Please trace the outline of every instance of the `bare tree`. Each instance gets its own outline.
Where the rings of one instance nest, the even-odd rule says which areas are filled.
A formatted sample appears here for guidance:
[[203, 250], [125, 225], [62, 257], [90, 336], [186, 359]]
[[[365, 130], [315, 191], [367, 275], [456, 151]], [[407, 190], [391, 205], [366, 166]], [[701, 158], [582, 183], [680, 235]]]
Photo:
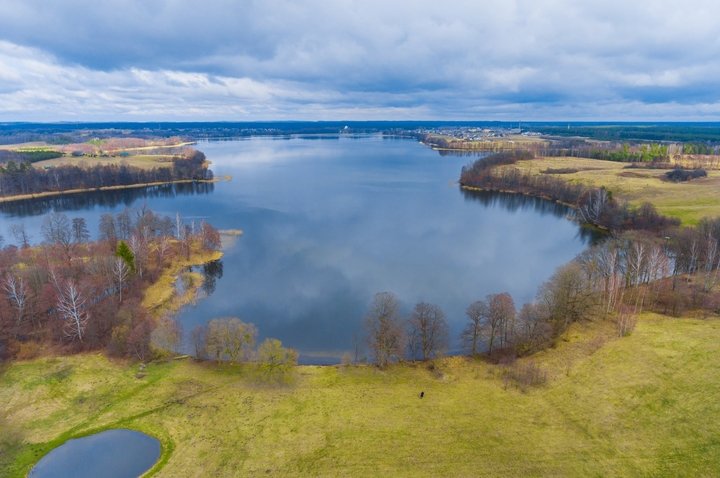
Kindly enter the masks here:
[[548, 318], [546, 310], [540, 304], [534, 303], [528, 303], [523, 305], [518, 315], [516, 333], [516, 351], [520, 354], [531, 353], [543, 348], [550, 338], [552, 332], [548, 322]]
[[592, 224], [598, 224], [599, 221], [609, 202], [609, 196], [605, 188], [600, 188], [590, 192], [587, 198], [582, 202], [583, 204], [577, 209], [577, 213], [581, 221]]
[[90, 236], [85, 219], [81, 217], [72, 219], [72, 231], [73, 241], [77, 244], [87, 242], [90, 238]]
[[65, 336], [73, 340], [83, 341], [89, 317], [86, 307], [86, 300], [75, 283], [72, 281], [67, 281], [64, 286], [60, 288], [57, 299], [57, 309], [61, 317], [64, 321], [64, 330]]
[[399, 316], [399, 305], [395, 295], [389, 292], [382, 292], [375, 295], [369, 312], [365, 320], [368, 340], [368, 344], [378, 366], [383, 367], [387, 366], [391, 361], [400, 359], [402, 355], [404, 338], [403, 329]]
[[493, 347], [498, 339], [500, 348], [506, 347], [511, 343], [516, 311], [512, 297], [508, 293], [490, 294], [486, 299], [488, 307], [487, 319], [485, 323], [486, 333], [488, 340], [488, 353], [492, 355]]
[[582, 319], [592, 317], [596, 303], [596, 294], [587, 276], [577, 262], [571, 262], [557, 270], [549, 280], [541, 286], [538, 296], [539, 302], [547, 309], [549, 320], [553, 327], [553, 335], [557, 336], [564, 332], [569, 325]]
[[166, 352], [179, 353], [182, 342], [182, 328], [180, 323], [172, 317], [162, 317], [158, 322], [151, 334], [151, 343], [155, 348]]
[[122, 304], [123, 296], [123, 289], [128, 278], [130, 273], [130, 270], [123, 258], [118, 257], [114, 260], [112, 272], [115, 284], [118, 294], [119, 299], [118, 302]]
[[448, 326], [443, 312], [437, 305], [421, 302], [415, 305], [415, 307], [408, 321], [408, 347], [411, 358], [418, 358], [422, 360], [428, 360], [437, 357], [446, 351], [448, 346]]
[[203, 360], [207, 358], [207, 339], [208, 327], [205, 325], [197, 325], [192, 329], [191, 334], [191, 341], [193, 345], [194, 350], [196, 359]]
[[26, 230], [24, 223], [15, 223], [10, 226], [10, 232], [16, 242], [20, 247], [25, 248], [29, 247], [30, 241], [30, 237]]
[[112, 214], [105, 213], [100, 217], [99, 228], [99, 236], [100, 240], [106, 241], [113, 244], [118, 240], [117, 230], [114, 218]]
[[159, 257], [161, 261], [164, 260], [170, 247], [170, 242], [166, 236], [162, 236], [157, 243], [156, 246]]
[[23, 318], [27, 303], [28, 293], [28, 289], [24, 280], [23, 277], [16, 277], [13, 273], [8, 273], [3, 282], [3, 287], [9, 300], [16, 311], [16, 324], [19, 325]]
[[44, 239], [49, 243], [61, 245], [66, 247], [72, 243], [72, 233], [69, 219], [65, 214], [54, 212], [45, 216], [41, 228]]
[[708, 232], [706, 239], [706, 245], [704, 265], [704, 273], [705, 277], [704, 284], [704, 290], [709, 291], [715, 284], [713, 270], [716, 269], [716, 261], [718, 254], [718, 242], [712, 234], [711, 232]]
[[132, 221], [129, 210], [126, 209], [116, 215], [115, 223], [116, 227], [117, 237], [122, 240], [129, 240], [132, 233]]
[[175, 232], [176, 238], [177, 240], [181, 240], [183, 236], [184, 228], [183, 230], [181, 218], [179, 212], [176, 212], [175, 225]]
[[135, 261], [134, 260], [135, 269], [139, 277], [143, 278], [143, 275], [148, 256], [148, 244], [141, 235], [133, 234], [130, 239], [129, 245], [134, 255]]
[[488, 309], [487, 304], [483, 301], [478, 301], [471, 303], [466, 310], [466, 314], [468, 321], [466, 326], [461, 335], [462, 340], [466, 351], [471, 355], [475, 355], [480, 352], [479, 347], [483, 332], [483, 325], [488, 313]]

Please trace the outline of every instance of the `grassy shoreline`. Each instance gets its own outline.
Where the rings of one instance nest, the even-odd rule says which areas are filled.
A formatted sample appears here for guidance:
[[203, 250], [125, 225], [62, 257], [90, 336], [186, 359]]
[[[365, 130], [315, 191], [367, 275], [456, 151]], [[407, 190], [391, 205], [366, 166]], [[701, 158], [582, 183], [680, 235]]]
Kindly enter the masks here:
[[497, 366], [458, 356], [436, 361], [432, 369], [425, 364], [400, 364], [383, 371], [369, 366], [334, 367], [298, 366], [290, 383], [274, 384], [257, 381], [250, 365], [233, 366], [183, 360], [149, 364], [144, 378], [136, 378], [137, 366], [125, 361], [112, 361], [97, 353], [11, 363], [0, 376], [0, 418], [4, 418], [7, 431], [18, 434], [14, 444], [0, 446], [0, 477], [23, 477], [39, 457], [67, 439], [114, 427], [137, 429], [158, 437], [162, 444], [161, 460], [148, 474], [160, 476], [370, 476], [625, 476], [629, 475], [694, 476], [711, 474], [720, 467], [720, 404], [706, 398], [720, 393], [720, 372], [710, 358], [720, 352], [720, 319], [675, 319], [646, 312], [632, 336], [614, 339], [611, 324], [604, 322], [576, 324], [555, 349], [548, 350], [531, 359], [546, 369], [550, 378], [546, 385], [525, 391], [504, 384]]
[[[223, 255], [223, 251], [193, 251], [189, 257], [176, 260], [170, 267], [166, 268], [156, 282], [147, 288], [142, 303], [143, 307], [155, 315], [156, 317], [177, 312], [180, 308], [193, 302], [204, 282], [202, 274], [192, 272], [182, 273], [187, 267], [198, 266], [221, 259]], [[182, 295], [177, 295], [175, 284], [182, 274], [189, 276], [189, 285]]]

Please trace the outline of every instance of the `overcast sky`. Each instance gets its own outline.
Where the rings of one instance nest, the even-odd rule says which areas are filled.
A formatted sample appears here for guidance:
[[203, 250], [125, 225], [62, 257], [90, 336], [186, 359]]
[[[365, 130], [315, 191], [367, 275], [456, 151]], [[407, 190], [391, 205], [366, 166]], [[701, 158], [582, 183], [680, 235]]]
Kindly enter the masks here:
[[113, 0], [0, 0], [0, 121], [185, 120], [330, 120], [349, 119], [574, 120], [720, 120], [720, 3], [716, 0], [433, 0], [326, 0], [251, 1]]

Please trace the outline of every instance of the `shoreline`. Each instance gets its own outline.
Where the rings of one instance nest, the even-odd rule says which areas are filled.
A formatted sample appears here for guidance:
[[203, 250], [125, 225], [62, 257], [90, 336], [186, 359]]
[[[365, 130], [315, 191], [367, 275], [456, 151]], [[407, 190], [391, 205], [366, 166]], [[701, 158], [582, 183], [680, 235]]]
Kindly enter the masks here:
[[[196, 300], [198, 291], [202, 288], [204, 281], [203, 275], [193, 272], [185, 272], [185, 269], [206, 264], [213, 261], [219, 260], [225, 255], [221, 249], [216, 251], [193, 251], [187, 259], [180, 259], [163, 271], [155, 282], [148, 286], [144, 293], [141, 304], [152, 316], [159, 317], [166, 315], [175, 316], [183, 307], [192, 303]], [[177, 293], [176, 282], [184, 274], [188, 274], [192, 284], [181, 294]]]
[[[496, 188], [486, 188], [475, 186], [462, 185], [462, 183], [458, 183], [462, 189], [467, 191], [482, 192], [494, 192], [519, 195], [531, 198], [544, 200], [567, 207], [574, 211], [577, 211], [577, 206], [548, 196], [513, 190], [507, 190]], [[600, 225], [592, 223], [584, 223], [572, 217], [572, 221], [577, 223], [581, 226], [594, 228], [604, 233], [610, 234], [614, 231]]]
[[0, 204], [5, 203], [27, 200], [38, 199], [57, 196], [94, 192], [98, 192], [139, 188], [175, 184], [204, 183], [216, 183], [231, 180], [229, 176], [222, 177], [205, 180], [186, 179], [180, 180], [151, 182], [149, 183], [138, 183], [126, 185], [106, 186], [95, 188], [84, 188], [59, 191], [49, 191], [37, 193], [0, 197]]

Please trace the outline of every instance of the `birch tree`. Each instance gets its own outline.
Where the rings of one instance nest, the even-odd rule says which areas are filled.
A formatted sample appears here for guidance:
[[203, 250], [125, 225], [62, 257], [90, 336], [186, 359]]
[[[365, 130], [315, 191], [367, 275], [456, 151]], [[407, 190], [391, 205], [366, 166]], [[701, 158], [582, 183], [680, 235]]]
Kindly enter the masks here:
[[77, 285], [72, 281], [68, 281], [60, 288], [57, 300], [57, 309], [64, 322], [63, 330], [66, 337], [73, 341], [76, 340], [82, 342], [89, 318], [86, 308], [86, 299], [81, 293]]
[[3, 287], [9, 300], [16, 312], [16, 324], [19, 326], [23, 318], [27, 303], [28, 291], [27, 285], [22, 277], [17, 277], [11, 273], [7, 273], [3, 282]]
[[130, 273], [130, 269], [127, 265], [125, 260], [119, 257], [117, 257], [114, 262], [112, 271], [116, 289], [118, 292], [119, 299], [118, 303], [122, 303], [123, 297], [123, 289], [128, 278]]

